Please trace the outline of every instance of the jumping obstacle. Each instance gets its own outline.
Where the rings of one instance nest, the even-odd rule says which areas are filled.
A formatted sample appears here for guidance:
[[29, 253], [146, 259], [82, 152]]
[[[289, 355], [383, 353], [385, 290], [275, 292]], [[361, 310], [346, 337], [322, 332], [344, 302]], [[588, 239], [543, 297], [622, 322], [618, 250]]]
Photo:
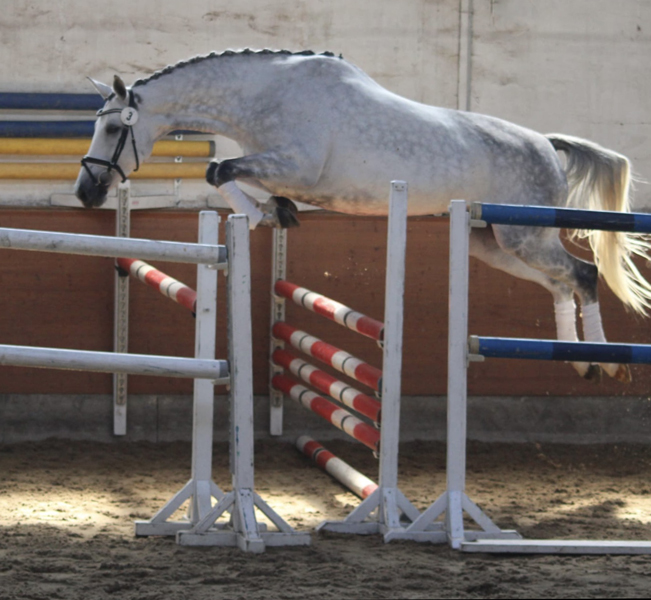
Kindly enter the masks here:
[[311, 459], [322, 469], [329, 474], [362, 499], [366, 499], [369, 496], [378, 488], [377, 484], [353, 468], [328, 450], [321, 444], [309, 436], [303, 435], [296, 440], [296, 448]]
[[[335, 457], [312, 439], [299, 438], [298, 448], [311, 457], [348, 487], [364, 499], [343, 521], [320, 523], [318, 530], [363, 534], [382, 534], [385, 541], [400, 539], [441, 542], [445, 540], [445, 533], [437, 523], [412, 534], [407, 531], [408, 525], [419, 517], [419, 512], [398, 488], [398, 455], [402, 354], [402, 339], [407, 210], [407, 184], [395, 180], [391, 185], [389, 209], [385, 298], [385, 318], [383, 323], [362, 314], [338, 302], [286, 280], [287, 239], [285, 232], [276, 232], [274, 238], [273, 265], [271, 371], [270, 391], [271, 403], [271, 434], [282, 434], [283, 393], [344, 431], [379, 454], [379, 486]], [[383, 351], [383, 366], [381, 370], [285, 322], [285, 300], [290, 300], [300, 306], [381, 344]], [[328, 374], [288, 351], [284, 346], [289, 346], [322, 362], [367, 387], [381, 398], [381, 402]], [[293, 380], [284, 370], [341, 404], [329, 400]], [[350, 408], [377, 425], [382, 424], [379, 430], [346, 409]]]
[[[195, 358], [184, 358], [0, 345], [0, 365], [5, 365], [194, 378], [192, 461], [191, 479], [149, 520], [135, 522], [135, 535], [175, 535], [178, 543], [184, 545], [239, 546], [243, 551], [262, 552], [269, 545], [303, 545], [311, 543], [309, 534], [295, 531], [254, 492], [253, 451], [253, 407], [249, 236], [248, 219], [242, 215], [230, 215], [226, 225], [227, 238], [225, 247], [218, 244], [218, 215], [213, 212], [201, 212], [199, 220], [199, 243], [193, 244], [0, 228], [0, 248], [29, 250], [108, 257], [135, 255], [153, 259], [197, 264]], [[224, 493], [212, 479], [212, 444], [214, 385], [229, 385], [231, 410], [231, 455], [232, 491]], [[215, 360], [217, 297], [217, 276], [219, 270], [228, 272], [229, 360]], [[256, 520], [256, 509], [263, 513], [279, 531], [270, 531]], [[170, 518], [189, 500], [187, 518], [175, 522]], [[229, 523], [216, 523], [224, 513], [230, 513]]]
[[[651, 541], [559, 540], [523, 540], [517, 532], [501, 530], [465, 493], [467, 408], [467, 371], [469, 363], [490, 357], [593, 362], [636, 362], [651, 363], [651, 346], [541, 340], [526, 340], [507, 338], [468, 337], [469, 235], [472, 226], [484, 226], [488, 223], [495, 223], [619, 231], [651, 232], [651, 217], [647, 215], [563, 209], [493, 205], [473, 205], [471, 213], [463, 200], [453, 200], [450, 207], [450, 272], [448, 382], [447, 483], [446, 492], [421, 514], [421, 519], [412, 525], [424, 525], [444, 515], [448, 541], [452, 547], [467, 552], [585, 554], [651, 554]], [[479, 531], [465, 529], [464, 512], [480, 527]]]

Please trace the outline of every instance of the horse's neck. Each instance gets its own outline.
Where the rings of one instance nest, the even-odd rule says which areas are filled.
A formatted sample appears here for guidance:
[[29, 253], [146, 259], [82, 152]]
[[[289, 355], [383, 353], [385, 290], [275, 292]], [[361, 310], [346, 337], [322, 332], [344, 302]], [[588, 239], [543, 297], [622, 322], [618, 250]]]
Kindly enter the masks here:
[[151, 79], [143, 85], [134, 88], [134, 92], [141, 95], [143, 103], [159, 123], [157, 138], [176, 130], [187, 129], [222, 135], [237, 140], [241, 131], [241, 124], [246, 118], [246, 103], [242, 101], [249, 96], [245, 87], [248, 81], [256, 81], [255, 74], [247, 67], [247, 77], [243, 77], [243, 69], [238, 69], [237, 65], [221, 63], [217, 60], [207, 60], [199, 63], [186, 65], [156, 79]]

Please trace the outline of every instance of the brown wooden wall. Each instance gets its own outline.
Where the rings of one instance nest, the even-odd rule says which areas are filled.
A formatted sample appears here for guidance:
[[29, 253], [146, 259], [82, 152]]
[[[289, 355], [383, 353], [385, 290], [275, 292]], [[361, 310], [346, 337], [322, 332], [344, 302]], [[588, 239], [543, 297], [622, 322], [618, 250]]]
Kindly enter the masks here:
[[[80, 257], [1, 249], [0, 254], [0, 343], [98, 350], [112, 350], [113, 294], [113, 267], [111, 259]], [[383, 319], [384, 272], [386, 224], [380, 219], [302, 214], [302, 227], [289, 232], [288, 279], [331, 297], [375, 318]], [[444, 395], [446, 386], [448, 221], [429, 217], [409, 221], [403, 394], [409, 395]], [[473, 260], [471, 267], [470, 333], [485, 335], [554, 338], [552, 297], [536, 286], [499, 273]], [[582, 381], [567, 364], [529, 361], [493, 360], [471, 367], [469, 389], [473, 395], [581, 395], [645, 395], [651, 386], [651, 367], [633, 366], [634, 383], [627, 386], [607, 380], [599, 386]], [[130, 352], [189, 356], [193, 354], [194, 319], [184, 309], [132, 279], [130, 314]], [[270, 267], [271, 231], [262, 228], [252, 233], [253, 312], [255, 393], [265, 394], [268, 374]], [[111, 392], [111, 375], [21, 368], [0, 367], [0, 393], [78, 394]], [[0, 226], [107, 235], [114, 234], [114, 213], [108, 211], [52, 210], [5, 210], [0, 211]], [[372, 342], [292, 305], [288, 305], [288, 321], [380, 367], [381, 352]], [[196, 241], [197, 214], [187, 212], [135, 212], [132, 221], [132, 236], [179, 241]], [[649, 321], [626, 313], [617, 299], [602, 286], [601, 294], [605, 332], [613, 342], [651, 343]], [[134, 376], [129, 379], [130, 394], [166, 394], [191, 393], [191, 382], [185, 380]], [[219, 358], [226, 358], [226, 313], [224, 278], [220, 277], [220, 308], [218, 320]], [[189, 285], [195, 286], [195, 266], [156, 262], [158, 267]]]

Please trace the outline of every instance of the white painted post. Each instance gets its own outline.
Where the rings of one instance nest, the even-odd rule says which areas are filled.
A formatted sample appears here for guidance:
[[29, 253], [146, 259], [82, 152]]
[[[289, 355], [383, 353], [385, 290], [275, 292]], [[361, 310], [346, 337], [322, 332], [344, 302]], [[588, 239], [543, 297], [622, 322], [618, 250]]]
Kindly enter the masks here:
[[229, 255], [228, 292], [230, 311], [229, 326], [231, 381], [231, 420], [230, 458], [236, 509], [233, 513], [234, 528], [238, 534], [238, 545], [245, 551], [260, 552], [264, 550], [264, 543], [260, 535], [254, 509], [254, 476], [253, 375], [252, 352], [251, 297], [248, 220], [244, 215], [232, 215], [228, 217], [227, 244]]
[[[287, 245], [287, 230], [275, 228], [273, 232], [273, 244], [271, 294], [271, 329], [277, 321], [285, 321], [285, 299], [273, 293], [276, 281], [286, 279]], [[275, 437], [283, 434], [283, 409], [284, 397], [283, 393], [275, 389], [271, 382], [274, 376], [283, 372], [283, 368], [276, 365], [270, 360], [269, 396], [270, 400], [270, 434]], [[277, 348], [282, 348], [284, 343], [274, 338], [273, 333], [270, 333], [270, 358]]]
[[466, 208], [466, 202], [462, 200], [453, 200], [450, 205], [450, 247], [449, 327], [448, 368], [448, 416], [447, 459], [447, 494], [448, 498], [446, 515], [447, 531], [450, 545], [454, 548], [459, 548], [464, 538], [463, 513], [462, 505], [465, 485], [466, 451], [467, 387], [467, 360], [469, 272], [469, 248], [470, 216]]
[[405, 267], [407, 234], [407, 211], [408, 187], [404, 181], [392, 181], [388, 229], [385, 289], [384, 337], [381, 397], [382, 403], [382, 423], [381, 430], [379, 486], [382, 492], [381, 522], [389, 529], [400, 529], [400, 512], [397, 505], [398, 464], [400, 421], [401, 383], [404, 303]]
[[[193, 422], [192, 477], [196, 487], [188, 515], [191, 522], [195, 524], [211, 510], [213, 493], [212, 474], [212, 453], [213, 439], [214, 387], [212, 381], [195, 379], [193, 391]], [[217, 308], [217, 280], [218, 272], [214, 266], [202, 264], [197, 266], [197, 290], [195, 332], [195, 358], [214, 359], [216, 344]], [[218, 231], [220, 219], [216, 212], [202, 211], [199, 216], [199, 244], [219, 245]], [[224, 495], [219, 492], [218, 497]]]
[[[114, 303], [114, 353], [128, 353], [129, 297], [129, 277], [120, 274], [116, 269], [114, 278], [115, 282]], [[127, 429], [127, 373], [113, 373], [114, 435], [126, 435]], [[116, 237], [130, 237], [130, 182], [128, 181], [119, 184], [117, 196]]]

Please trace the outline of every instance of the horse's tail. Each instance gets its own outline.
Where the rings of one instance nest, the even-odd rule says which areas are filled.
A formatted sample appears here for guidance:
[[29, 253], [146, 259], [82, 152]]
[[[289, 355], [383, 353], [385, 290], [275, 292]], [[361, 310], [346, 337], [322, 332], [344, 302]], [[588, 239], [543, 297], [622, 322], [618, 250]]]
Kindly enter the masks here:
[[[569, 188], [567, 206], [582, 209], [630, 212], [629, 190], [631, 183], [630, 163], [626, 157], [586, 140], [558, 134], [546, 135], [555, 149], [562, 151], [567, 155], [566, 172]], [[633, 254], [647, 258], [651, 243], [643, 235], [620, 232], [578, 230], [570, 233], [573, 238], [587, 238], [594, 255], [595, 263], [608, 285], [623, 303], [638, 313], [645, 314], [651, 306], [651, 286], [641, 274], [632, 259]]]

